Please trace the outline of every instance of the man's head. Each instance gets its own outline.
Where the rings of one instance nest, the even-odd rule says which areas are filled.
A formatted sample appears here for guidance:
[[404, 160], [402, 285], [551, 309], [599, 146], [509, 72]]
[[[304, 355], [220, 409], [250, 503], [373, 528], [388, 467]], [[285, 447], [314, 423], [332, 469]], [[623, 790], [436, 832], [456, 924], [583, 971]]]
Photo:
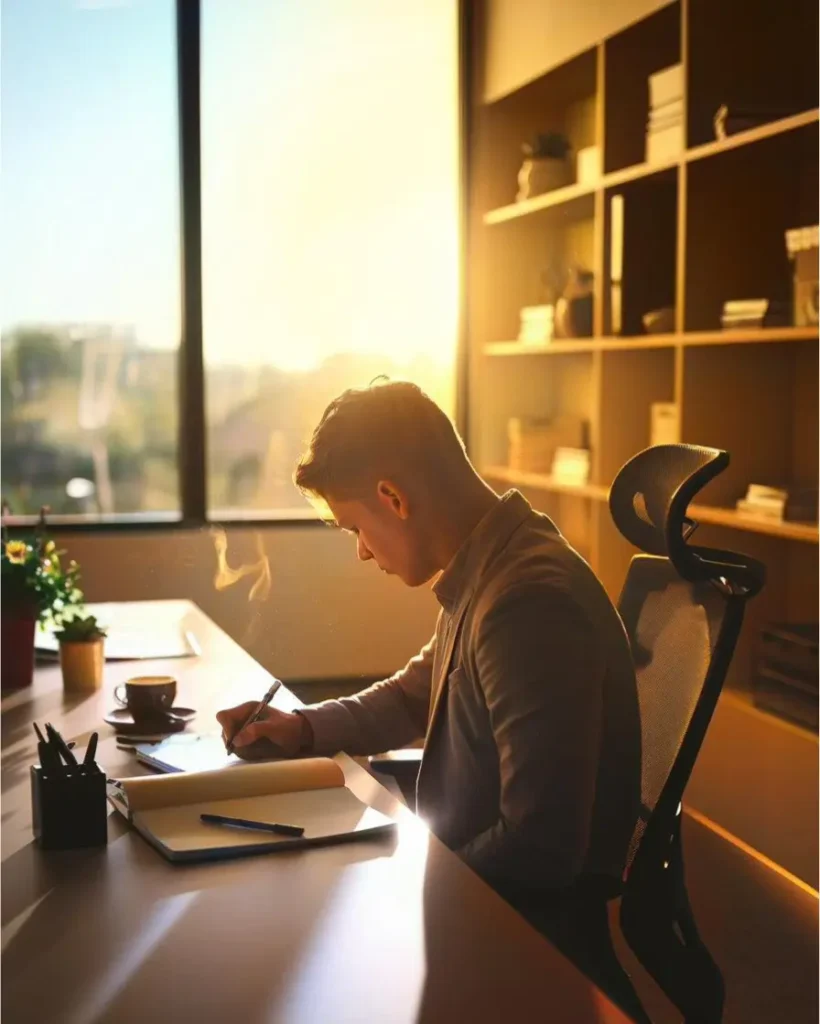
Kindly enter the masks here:
[[475, 477], [463, 445], [449, 418], [420, 388], [408, 382], [386, 382], [344, 392], [328, 406], [294, 475], [295, 484], [312, 500], [325, 503], [338, 526], [356, 534], [358, 556], [363, 560], [374, 559], [382, 570], [399, 576], [407, 585], [416, 586], [428, 581], [442, 566], [437, 562], [435, 536], [443, 505], [461, 478]]

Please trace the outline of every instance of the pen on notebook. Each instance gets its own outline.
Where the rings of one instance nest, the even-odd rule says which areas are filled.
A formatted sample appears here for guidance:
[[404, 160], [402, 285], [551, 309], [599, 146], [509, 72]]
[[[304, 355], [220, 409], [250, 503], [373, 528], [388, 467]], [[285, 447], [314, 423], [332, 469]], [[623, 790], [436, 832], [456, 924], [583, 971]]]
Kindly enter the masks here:
[[282, 685], [281, 680], [275, 679], [266, 694], [240, 728], [231, 736], [226, 745], [226, 749], [229, 754], [233, 752], [233, 741], [235, 736], [245, 728], [258, 720], [264, 710], [270, 703], [278, 690]]
[[216, 814], [202, 813], [199, 818], [204, 822], [210, 824], [221, 825], [270, 832], [285, 836], [299, 837], [303, 836], [305, 830], [301, 827], [287, 824], [262, 822]]

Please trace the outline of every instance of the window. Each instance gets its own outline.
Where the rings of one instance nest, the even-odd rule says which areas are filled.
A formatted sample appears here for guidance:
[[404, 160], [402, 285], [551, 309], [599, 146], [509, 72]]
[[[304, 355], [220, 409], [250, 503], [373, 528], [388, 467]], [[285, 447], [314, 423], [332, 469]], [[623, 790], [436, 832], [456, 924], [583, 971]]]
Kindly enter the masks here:
[[2, 494], [15, 514], [35, 514], [44, 503], [57, 513], [106, 518], [131, 514], [179, 516], [176, 367], [180, 325], [179, 177], [175, 18], [174, 0], [36, 0], [2, 0], [2, 256], [0, 286], [2, 293]]
[[[290, 481], [295, 463], [327, 403], [346, 387], [365, 384], [380, 375], [414, 380], [451, 413], [454, 405], [458, 282], [458, 8], [457, 0], [417, 0], [404, 6], [364, 0], [5, 0], [2, 4], [2, 309], [2, 495], [16, 515], [36, 514], [41, 505], [80, 519], [181, 519], [234, 518], [293, 518], [314, 514]], [[177, 16], [201, 25], [199, 155], [194, 120], [185, 119], [185, 195], [180, 192]], [[182, 297], [199, 295], [195, 254], [202, 262], [202, 352], [196, 327], [187, 340], [182, 409], [178, 391]], [[186, 220], [186, 293], [180, 263], [182, 197], [189, 215], [201, 196], [202, 235]], [[179, 426], [186, 452], [206, 452], [205, 502], [196, 455], [187, 461], [181, 488]], [[200, 354], [205, 368], [204, 396], [195, 384]], [[196, 46], [184, 46], [185, 58], [196, 69]], [[197, 425], [203, 396], [206, 437]]]
[[204, 0], [202, 10], [203, 349], [205, 362], [209, 509], [216, 517], [302, 514], [310, 510], [290, 480], [296, 461], [327, 403], [346, 387], [365, 384], [380, 374], [414, 380], [451, 413], [453, 408], [458, 284], [458, 29], [456, 0], [415, 0], [410, 4], [386, 4], [381, 0], [311, 0], [301, 3]]

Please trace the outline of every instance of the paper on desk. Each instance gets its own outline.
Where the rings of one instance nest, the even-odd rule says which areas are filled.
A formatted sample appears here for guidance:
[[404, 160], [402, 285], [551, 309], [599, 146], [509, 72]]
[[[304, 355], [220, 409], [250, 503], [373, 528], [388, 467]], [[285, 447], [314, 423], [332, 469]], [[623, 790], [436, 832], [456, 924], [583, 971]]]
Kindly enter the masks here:
[[[174, 602], [141, 602], [88, 604], [77, 608], [76, 614], [94, 615], [108, 632], [104, 647], [105, 660], [150, 660], [193, 656], [199, 653], [196, 637], [186, 628], [184, 612], [166, 607]], [[35, 648], [38, 653], [58, 654], [59, 646], [52, 627], [40, 625], [35, 638]]]

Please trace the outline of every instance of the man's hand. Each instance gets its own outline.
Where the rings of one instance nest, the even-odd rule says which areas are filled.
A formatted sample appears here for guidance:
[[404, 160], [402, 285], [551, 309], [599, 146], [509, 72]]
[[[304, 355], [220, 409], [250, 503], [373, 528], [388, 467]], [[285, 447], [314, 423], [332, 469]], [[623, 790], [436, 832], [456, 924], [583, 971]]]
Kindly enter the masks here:
[[273, 708], [265, 708], [260, 717], [255, 723], [243, 728], [243, 724], [256, 708], [258, 702], [247, 702], [238, 706], [218, 712], [216, 717], [223, 729], [223, 738], [226, 744], [232, 737], [235, 754], [244, 759], [256, 759], [270, 757], [294, 757], [312, 744], [312, 731], [306, 718], [300, 714], [285, 713]]

